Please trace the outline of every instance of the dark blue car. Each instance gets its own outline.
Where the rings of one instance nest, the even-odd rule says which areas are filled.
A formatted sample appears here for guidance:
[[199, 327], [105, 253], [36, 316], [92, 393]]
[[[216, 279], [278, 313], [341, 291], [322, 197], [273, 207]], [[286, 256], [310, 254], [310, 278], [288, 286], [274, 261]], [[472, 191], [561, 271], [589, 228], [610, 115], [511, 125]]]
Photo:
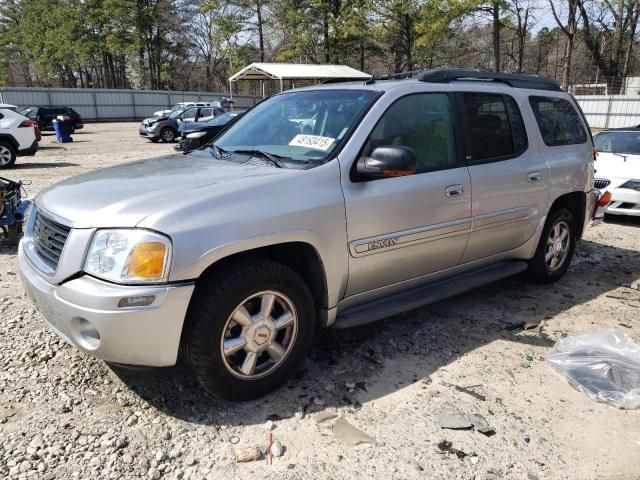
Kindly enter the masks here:
[[215, 137], [233, 121], [241, 116], [243, 112], [228, 112], [217, 117], [205, 123], [189, 122], [183, 122], [179, 128], [182, 139], [174, 148], [179, 151], [186, 153], [195, 149], [202, 147]]

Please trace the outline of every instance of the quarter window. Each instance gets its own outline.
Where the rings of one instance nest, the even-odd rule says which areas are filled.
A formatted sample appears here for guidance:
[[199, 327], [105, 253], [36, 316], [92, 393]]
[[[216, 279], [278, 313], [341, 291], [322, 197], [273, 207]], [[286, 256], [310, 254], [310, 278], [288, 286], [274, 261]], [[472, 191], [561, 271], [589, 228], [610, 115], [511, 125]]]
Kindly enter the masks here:
[[573, 105], [565, 99], [549, 97], [530, 96], [529, 100], [537, 122], [541, 134], [546, 145], [551, 146], [557, 146], [579, 144], [587, 142], [587, 135], [578, 114]]
[[514, 99], [506, 95], [482, 93], [463, 93], [462, 97], [468, 124], [468, 132], [472, 161], [484, 161], [516, 156], [524, 152], [528, 145], [527, 136], [521, 113]]
[[448, 168], [456, 165], [456, 155], [453, 117], [449, 97], [446, 93], [435, 93], [433, 94], [415, 94], [404, 97], [395, 102], [382, 116], [371, 133], [368, 152], [380, 146], [399, 145], [410, 147], [415, 151], [418, 164], [418, 172], [422, 172]]

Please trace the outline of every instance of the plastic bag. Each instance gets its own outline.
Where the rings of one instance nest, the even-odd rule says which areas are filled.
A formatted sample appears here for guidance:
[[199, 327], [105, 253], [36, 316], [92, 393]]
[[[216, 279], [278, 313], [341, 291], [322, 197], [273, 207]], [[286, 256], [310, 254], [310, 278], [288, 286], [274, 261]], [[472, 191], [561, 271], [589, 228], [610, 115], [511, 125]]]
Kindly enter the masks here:
[[547, 357], [547, 361], [552, 368], [566, 377], [572, 386], [595, 400], [625, 409], [635, 409], [640, 407], [640, 347], [624, 332], [612, 330], [604, 330], [565, 338], [557, 342]]

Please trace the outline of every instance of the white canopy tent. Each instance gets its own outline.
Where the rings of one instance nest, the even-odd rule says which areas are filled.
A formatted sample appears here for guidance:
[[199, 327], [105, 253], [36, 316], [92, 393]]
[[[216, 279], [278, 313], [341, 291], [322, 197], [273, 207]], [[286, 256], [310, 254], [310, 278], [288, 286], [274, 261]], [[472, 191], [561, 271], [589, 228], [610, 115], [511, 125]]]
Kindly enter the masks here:
[[280, 91], [283, 91], [285, 80], [302, 80], [306, 81], [310, 80], [316, 83], [321, 80], [337, 79], [352, 80], [367, 80], [371, 78], [371, 75], [365, 73], [344, 65], [325, 65], [303, 64], [269, 63], [252, 63], [241, 70], [229, 78], [230, 96], [234, 96], [232, 87], [233, 83], [241, 80], [256, 80], [261, 82], [261, 90], [264, 98], [264, 80], [274, 80], [279, 81], [280, 87]]

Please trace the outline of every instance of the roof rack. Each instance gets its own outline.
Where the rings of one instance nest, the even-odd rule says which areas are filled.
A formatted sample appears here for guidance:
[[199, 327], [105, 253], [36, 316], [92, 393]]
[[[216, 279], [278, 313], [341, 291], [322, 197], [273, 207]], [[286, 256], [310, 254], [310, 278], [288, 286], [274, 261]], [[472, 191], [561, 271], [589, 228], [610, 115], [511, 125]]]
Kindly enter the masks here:
[[415, 76], [419, 81], [435, 83], [446, 83], [458, 80], [470, 80], [491, 81], [504, 83], [516, 88], [538, 89], [542, 90], [561, 91], [561, 87], [557, 81], [546, 77], [535, 75], [512, 74], [491, 72], [473, 69], [451, 68], [424, 70]]
[[381, 76], [371, 78], [374, 80], [383, 80], [402, 79], [413, 78], [425, 71], [424, 69], [418, 69], [420, 70], [415, 70], [403, 72], [393, 73], [386, 74]]

